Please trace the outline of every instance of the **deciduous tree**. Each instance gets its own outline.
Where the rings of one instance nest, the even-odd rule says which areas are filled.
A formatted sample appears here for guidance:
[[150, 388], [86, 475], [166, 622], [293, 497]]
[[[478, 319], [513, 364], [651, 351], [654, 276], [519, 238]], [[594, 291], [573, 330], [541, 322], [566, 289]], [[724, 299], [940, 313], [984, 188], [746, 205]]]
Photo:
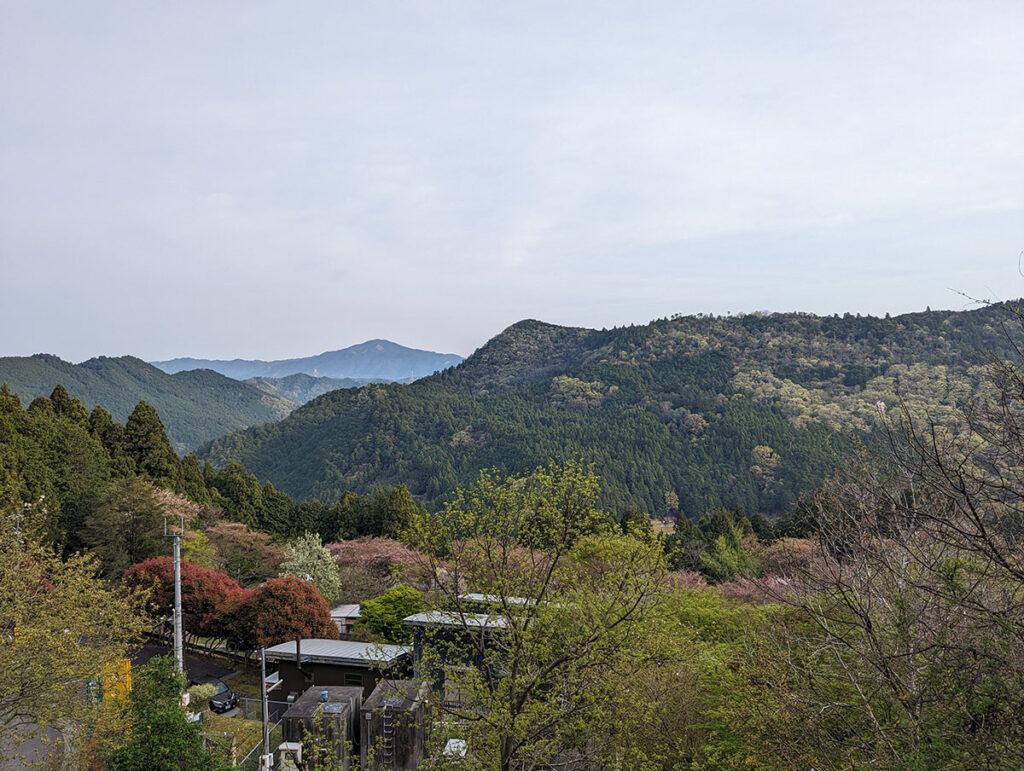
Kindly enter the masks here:
[[[181, 585], [184, 634], [196, 636], [226, 637], [229, 633], [226, 618], [231, 609], [248, 594], [232, 579], [221, 573], [203, 568], [184, 559], [181, 564]], [[171, 557], [156, 557], [134, 565], [125, 573], [125, 583], [129, 586], [150, 590], [148, 606], [157, 617], [165, 618], [172, 612], [174, 598], [173, 561]]]
[[[474, 760], [491, 769], [533, 768], [560, 762], [595, 763], [609, 750], [601, 733], [618, 694], [617, 683], [648, 665], [657, 648], [648, 644], [665, 577], [660, 544], [612, 533], [611, 520], [595, 507], [599, 485], [593, 473], [577, 461], [540, 468], [525, 478], [506, 478], [486, 472], [472, 488], [460, 491], [442, 512], [415, 517], [407, 534], [411, 545], [425, 554], [441, 598], [436, 610], [449, 612], [443, 624], [426, 633], [423, 667], [435, 681], [443, 676], [446, 693], [437, 695], [442, 708], [466, 724]], [[484, 618], [472, 612], [478, 605], [464, 597], [468, 590], [481, 594], [491, 610]]]
[[331, 619], [329, 607], [315, 586], [294, 576], [271, 579], [246, 596], [236, 605], [231, 622], [233, 639], [247, 647], [270, 646], [299, 637], [337, 639], [339, 635], [338, 629]]
[[88, 518], [83, 529], [82, 540], [101, 561], [104, 571], [109, 575], [121, 575], [129, 566], [171, 549], [169, 543], [163, 536], [164, 517], [175, 519], [178, 512], [171, 497], [165, 495], [144, 478], [133, 476], [113, 482], [105, 491], [97, 508]]
[[335, 558], [323, 544], [318, 534], [309, 532], [292, 541], [286, 549], [280, 572], [281, 576], [289, 575], [296, 576], [315, 585], [329, 605], [336, 602], [341, 592], [340, 576]]
[[0, 744], [10, 740], [21, 731], [46, 728], [68, 733], [65, 738], [72, 743], [88, 738], [84, 729], [102, 716], [102, 706], [85, 699], [85, 684], [118, 667], [149, 622], [138, 610], [136, 597], [99, 578], [94, 557], [77, 555], [64, 559], [52, 549], [41, 546], [34, 520], [45, 517], [30, 507], [0, 510], [0, 671], [4, 685], [0, 692]]
[[402, 619], [424, 610], [427, 606], [422, 593], [413, 587], [406, 585], [401, 585], [390, 588], [378, 597], [363, 602], [360, 607], [360, 615], [356, 628], [366, 630], [369, 634], [385, 643], [398, 644], [408, 644], [413, 636], [410, 628], [403, 626]]
[[111, 753], [107, 766], [113, 771], [216, 771], [232, 767], [226, 761], [212, 754], [205, 748], [198, 725], [188, 721], [181, 703], [184, 686], [184, 678], [175, 671], [173, 658], [162, 656], [151, 659], [134, 677], [130, 703], [132, 727], [125, 743]]

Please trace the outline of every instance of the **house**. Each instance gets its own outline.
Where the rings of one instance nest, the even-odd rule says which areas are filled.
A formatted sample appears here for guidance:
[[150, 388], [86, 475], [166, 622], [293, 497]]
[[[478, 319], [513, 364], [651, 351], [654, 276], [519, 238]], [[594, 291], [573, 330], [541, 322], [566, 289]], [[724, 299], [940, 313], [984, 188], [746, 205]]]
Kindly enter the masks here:
[[492, 646], [492, 640], [508, 627], [508, 620], [500, 615], [451, 611], [430, 611], [411, 615], [403, 619], [403, 624], [413, 629], [413, 667], [414, 677], [429, 683], [433, 691], [441, 696], [445, 704], [452, 706], [462, 704], [469, 696], [466, 686], [466, 679], [474, 670], [481, 671], [489, 670], [491, 675], [501, 676], [504, 665]]
[[360, 616], [360, 604], [341, 604], [331, 609], [330, 613], [332, 621], [337, 625], [342, 640], [349, 640], [353, 628]]
[[503, 606], [511, 608], [528, 608], [534, 601], [527, 598], [473, 592], [458, 595], [458, 609], [484, 614], [490, 614], [501, 613]]
[[357, 686], [363, 688], [365, 697], [370, 695], [380, 679], [386, 676], [392, 679], [402, 677], [411, 663], [412, 650], [409, 646], [386, 645], [360, 642], [322, 639], [305, 639], [281, 643], [265, 650], [267, 666], [275, 664], [282, 691], [291, 702], [310, 687], [341, 686]]

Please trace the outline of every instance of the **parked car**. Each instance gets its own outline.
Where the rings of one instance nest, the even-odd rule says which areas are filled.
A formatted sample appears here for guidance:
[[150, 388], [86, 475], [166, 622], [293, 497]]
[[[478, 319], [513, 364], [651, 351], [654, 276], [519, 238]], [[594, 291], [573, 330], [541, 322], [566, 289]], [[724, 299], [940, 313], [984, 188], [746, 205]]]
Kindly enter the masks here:
[[217, 680], [212, 683], [218, 687], [218, 691], [209, 701], [209, 705], [212, 711], [219, 713], [225, 712], [237, 706], [238, 700], [236, 695], [226, 684], [219, 680]]

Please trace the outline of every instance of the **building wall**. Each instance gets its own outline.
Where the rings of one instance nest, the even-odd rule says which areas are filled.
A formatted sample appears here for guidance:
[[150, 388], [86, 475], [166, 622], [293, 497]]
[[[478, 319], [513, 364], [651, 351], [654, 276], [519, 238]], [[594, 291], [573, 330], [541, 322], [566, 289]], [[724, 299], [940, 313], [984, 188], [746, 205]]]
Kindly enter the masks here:
[[304, 663], [301, 672], [294, 661], [280, 661], [278, 670], [283, 684], [281, 688], [285, 696], [291, 693], [300, 694], [315, 686], [359, 686], [363, 688], [364, 696], [369, 697], [382, 676], [378, 671], [358, 666], [318, 663]]
[[393, 681], [381, 685], [361, 708], [360, 729], [361, 737], [360, 760], [363, 771], [412, 771], [419, 768], [424, 756], [428, 723], [425, 704], [422, 697], [427, 693], [423, 684], [411, 681]]

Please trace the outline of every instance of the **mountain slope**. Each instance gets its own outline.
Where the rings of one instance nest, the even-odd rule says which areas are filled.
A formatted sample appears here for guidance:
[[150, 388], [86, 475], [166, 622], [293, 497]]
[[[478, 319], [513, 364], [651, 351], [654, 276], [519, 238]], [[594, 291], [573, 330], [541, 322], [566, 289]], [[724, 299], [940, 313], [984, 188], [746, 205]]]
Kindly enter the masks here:
[[376, 384], [320, 396], [277, 424], [256, 427], [218, 439], [203, 451], [215, 464], [236, 460], [295, 496], [333, 500], [349, 489], [360, 492], [399, 482], [434, 503], [490, 465], [512, 473], [575, 453], [594, 463], [605, 482], [605, 504], [616, 509], [632, 504], [651, 513], [673, 510], [676, 496], [682, 511], [693, 516], [720, 505], [772, 513], [786, 509], [802, 490], [818, 485], [847, 452], [839, 434], [857, 432], [869, 438], [883, 402], [892, 403], [897, 381], [911, 406], [927, 406], [938, 415], [972, 391], [991, 352], [1009, 356], [1008, 341], [1000, 326], [1006, 310], [995, 307], [968, 312], [929, 312], [888, 319], [787, 314], [662, 319], [646, 325], [602, 331], [560, 327], [524, 320], [504, 331], [458, 366], [408, 385]]
[[168, 373], [201, 368], [210, 369], [237, 380], [245, 380], [256, 377], [280, 378], [295, 374], [305, 374], [317, 377], [346, 378], [393, 381], [411, 381], [462, 362], [462, 357], [454, 354], [443, 354], [408, 348], [386, 340], [372, 340], [343, 349], [303, 358], [269, 361], [236, 359], [231, 361], [181, 358], [152, 364]]
[[370, 382], [378, 382], [372, 380], [357, 378], [340, 378], [314, 377], [310, 375], [300, 373], [281, 378], [257, 377], [249, 378], [245, 382], [252, 385], [265, 393], [285, 399], [298, 404], [304, 404], [316, 397], [334, 390], [345, 388], [358, 388]]
[[196, 370], [170, 375], [135, 357], [98, 357], [76, 365], [47, 354], [39, 354], [29, 357], [0, 357], [0, 382], [7, 382], [26, 405], [37, 396], [48, 396], [59, 382], [71, 396], [80, 398], [89, 410], [99, 403], [109, 410], [117, 421], [124, 422], [141, 399], [154, 406], [165, 425], [169, 438], [179, 453], [191, 450], [229, 431], [282, 418], [296, 406], [294, 402], [265, 393], [249, 384], [239, 382], [209, 370]]

